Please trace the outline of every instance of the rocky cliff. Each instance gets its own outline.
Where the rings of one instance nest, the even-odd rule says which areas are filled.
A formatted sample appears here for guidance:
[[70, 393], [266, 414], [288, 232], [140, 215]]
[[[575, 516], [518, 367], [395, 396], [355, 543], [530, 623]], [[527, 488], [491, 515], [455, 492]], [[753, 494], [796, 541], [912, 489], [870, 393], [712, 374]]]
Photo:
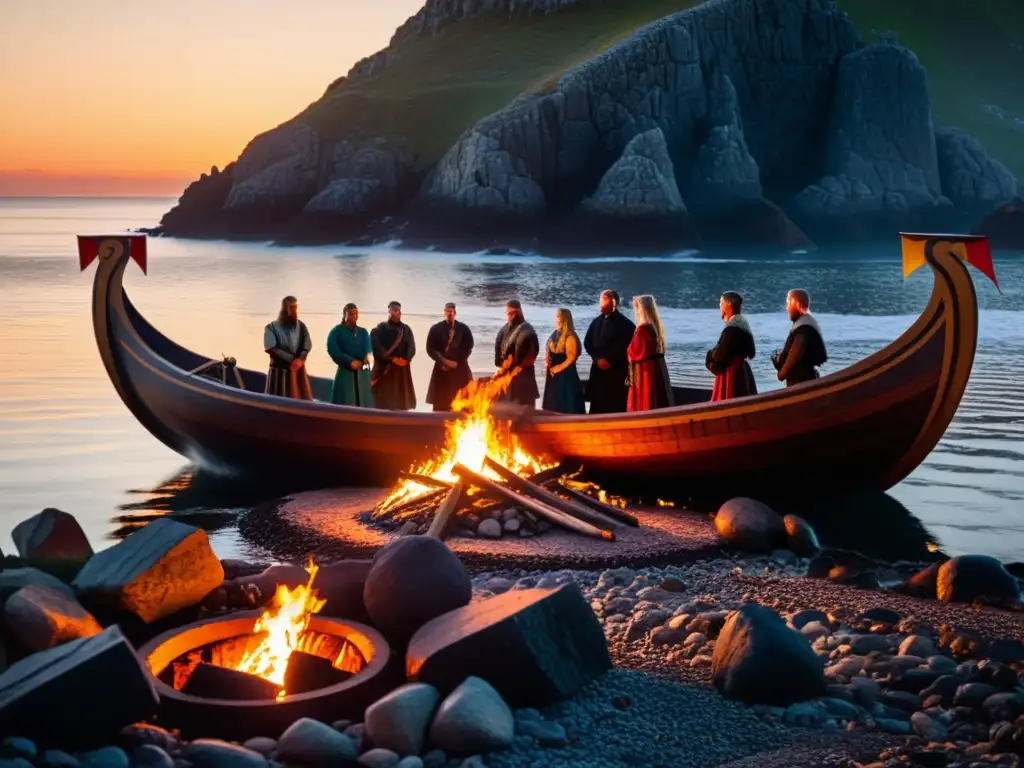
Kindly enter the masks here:
[[[229, 191], [224, 178], [193, 185], [162, 223], [167, 234], [207, 236], [214, 220], [221, 221], [223, 233], [338, 239], [381, 228], [382, 218], [403, 226], [406, 236], [432, 237], [441, 229], [478, 240], [574, 231], [584, 216], [627, 237], [657, 230], [659, 245], [678, 246], [723, 230], [735, 236], [747, 226], [750, 241], [781, 237], [787, 244], [805, 241], [795, 224], [818, 240], [976, 220], [1017, 193], [1014, 176], [966, 133], [933, 124], [926, 72], [911, 51], [893, 44], [864, 45], [850, 19], [830, 0], [712, 0], [661, 19], [566, 73], [547, 92], [526, 94], [469, 127], [422, 179], [415, 170], [415, 158], [402, 141], [392, 136], [326, 138], [300, 116], [254, 139], [231, 168]], [[400, 29], [378, 67], [385, 67], [409, 37], [431, 35], [465, 17], [486, 13], [558, 12], [580, 0], [432, 0]], [[349, 79], [369, 78], [373, 67], [362, 62]]]

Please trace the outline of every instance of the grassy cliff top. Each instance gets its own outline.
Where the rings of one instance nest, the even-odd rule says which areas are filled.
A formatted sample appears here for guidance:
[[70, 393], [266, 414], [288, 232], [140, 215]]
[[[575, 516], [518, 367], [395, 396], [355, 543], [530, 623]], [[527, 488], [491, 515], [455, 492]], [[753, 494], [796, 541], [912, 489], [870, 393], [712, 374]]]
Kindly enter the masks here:
[[[592, 57], [656, 19], [699, 4], [699, 0], [608, 0], [600, 5], [572, 9], [547, 16], [486, 15], [450, 25], [436, 37], [406, 41], [399, 59], [383, 72], [371, 78], [331, 89], [304, 113], [304, 118], [329, 138], [354, 133], [367, 136], [398, 135], [406, 137], [424, 169], [434, 164], [468, 126], [496, 111], [524, 92], [550, 90], [565, 71]], [[972, 134], [1024, 181], [1024, 90], [1017, 86], [1017, 74], [1024, 70], [1024, 2], [1020, 0], [943, 0], [924, 13], [921, 0], [839, 0], [840, 7], [849, 13], [868, 42], [875, 40], [871, 29], [897, 31], [900, 42], [914, 50], [928, 70], [937, 124], [953, 124]]]

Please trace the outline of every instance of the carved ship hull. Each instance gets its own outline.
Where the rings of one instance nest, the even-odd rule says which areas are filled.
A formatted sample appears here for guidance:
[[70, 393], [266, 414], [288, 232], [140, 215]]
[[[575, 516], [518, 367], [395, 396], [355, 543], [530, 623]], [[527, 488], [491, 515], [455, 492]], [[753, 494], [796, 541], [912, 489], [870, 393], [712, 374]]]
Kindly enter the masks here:
[[[927, 242], [926, 260], [936, 278], [930, 302], [915, 323], [895, 341], [859, 363], [810, 383], [730, 401], [710, 403], [710, 391], [676, 389], [679, 405], [669, 409], [611, 415], [561, 415], [538, 410], [513, 415], [513, 428], [530, 450], [561, 459], [578, 460], [595, 479], [642, 481], [650, 486], [732, 492], [780, 489], [794, 482], [826, 489], [888, 489], [910, 474], [934, 448], [951, 421], [967, 385], [977, 342], [977, 301], [966, 266], [947, 240], [935, 237]], [[249, 473], [271, 472], [323, 478], [336, 485], [389, 485], [400, 471], [437, 454], [453, 414], [382, 411], [287, 399], [263, 394], [266, 373], [238, 368], [245, 390], [191, 372], [212, 359], [179, 346], [151, 326], [130, 302], [121, 284], [133, 238], [120, 238], [123, 247], [100, 254], [93, 295], [93, 324], [102, 361], [120, 397], [144, 427], [171, 449], [212, 469]], [[328, 399], [331, 380], [313, 378], [314, 397]]]

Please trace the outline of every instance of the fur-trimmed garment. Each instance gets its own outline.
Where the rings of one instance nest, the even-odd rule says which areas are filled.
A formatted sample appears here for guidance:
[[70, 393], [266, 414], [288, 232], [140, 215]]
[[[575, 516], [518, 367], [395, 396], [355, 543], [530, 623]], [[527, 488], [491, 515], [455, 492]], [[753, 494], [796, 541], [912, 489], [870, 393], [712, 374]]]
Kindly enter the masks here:
[[752, 395], [758, 393], [751, 368], [747, 360], [755, 358], [756, 350], [754, 336], [747, 320], [742, 314], [736, 314], [729, 318], [715, 347], [707, 352], [706, 359], [706, 367], [715, 376], [711, 402]]
[[276, 320], [265, 326], [264, 337], [264, 348], [270, 356], [270, 364], [264, 393], [297, 399], [312, 400], [311, 385], [305, 366], [294, 372], [290, 370], [291, 363], [297, 358], [305, 361], [311, 349], [311, 342], [308, 330], [302, 321], [298, 320], [293, 324], [286, 324]]
[[772, 360], [776, 370], [780, 372], [786, 371], [785, 379], [787, 387], [819, 378], [817, 367], [827, 362], [827, 351], [822, 332], [817, 320], [809, 313], [805, 313], [794, 321], [783, 349], [773, 355]]

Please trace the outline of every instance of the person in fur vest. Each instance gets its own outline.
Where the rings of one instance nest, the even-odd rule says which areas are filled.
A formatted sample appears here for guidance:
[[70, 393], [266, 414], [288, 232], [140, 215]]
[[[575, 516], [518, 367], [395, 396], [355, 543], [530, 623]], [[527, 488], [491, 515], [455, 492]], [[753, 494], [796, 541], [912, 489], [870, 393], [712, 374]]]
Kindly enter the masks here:
[[728, 290], [720, 298], [720, 310], [725, 326], [714, 348], [708, 351], [706, 357], [706, 367], [715, 376], [711, 402], [753, 395], [758, 392], [748, 360], [754, 358], [756, 353], [754, 336], [747, 320], [742, 313], [742, 295]]
[[777, 379], [786, 383], [787, 387], [819, 379], [818, 367], [827, 362], [827, 352], [821, 328], [810, 312], [810, 299], [808, 293], [801, 289], [792, 289], [787, 296], [787, 312], [793, 324], [783, 348], [772, 355], [772, 361], [777, 371]]

